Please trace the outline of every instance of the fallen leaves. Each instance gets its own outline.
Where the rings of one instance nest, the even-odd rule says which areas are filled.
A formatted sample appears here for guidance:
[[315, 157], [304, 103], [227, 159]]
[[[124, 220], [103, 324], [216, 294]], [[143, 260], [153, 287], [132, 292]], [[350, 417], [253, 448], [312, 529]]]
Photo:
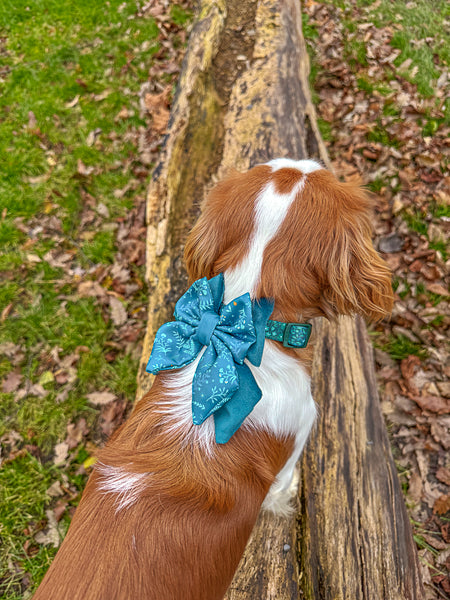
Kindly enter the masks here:
[[113, 322], [116, 326], [120, 326], [127, 322], [128, 317], [127, 312], [122, 302], [115, 297], [110, 295], [109, 300], [111, 314], [111, 318]]
[[86, 395], [89, 402], [95, 406], [100, 406], [111, 403], [112, 401], [116, 399], [116, 395], [110, 392], [104, 391], [102, 392], [93, 392]]
[[7, 393], [15, 392], [19, 387], [23, 379], [23, 375], [17, 371], [11, 371], [2, 382], [2, 392]]
[[152, 119], [153, 128], [160, 134], [166, 133], [167, 126], [170, 114], [169, 108], [169, 97], [171, 93], [171, 86], [167, 86], [164, 91], [158, 94], [145, 93], [144, 98], [144, 103], [145, 107]]
[[80, 99], [80, 95], [78, 93], [74, 98], [65, 104], [66, 108], [74, 108], [78, 103]]
[[[426, 542], [444, 554], [442, 539], [449, 544], [448, 527], [441, 518], [449, 509], [450, 393], [447, 340], [450, 321], [449, 312], [448, 264], [445, 253], [449, 230], [448, 213], [450, 186], [446, 162], [450, 129], [444, 122], [443, 99], [448, 92], [448, 73], [436, 56], [435, 66], [442, 70], [431, 98], [421, 97], [412, 81], [416, 68], [410, 59], [395, 64], [401, 51], [390, 44], [401, 23], [374, 26], [377, 2], [363, 8], [359, 2], [346, 2], [346, 12], [326, 2], [310, 2], [303, 4], [310, 25], [318, 30], [311, 48], [318, 73], [315, 83], [318, 116], [326, 122], [330, 132], [329, 150], [336, 171], [348, 181], [360, 174], [376, 194], [377, 219], [375, 223], [376, 243], [395, 276], [397, 297], [391, 321], [383, 323], [376, 328], [377, 340], [397, 342], [398, 361], [376, 348], [376, 355], [381, 391], [381, 404], [397, 454], [396, 458], [407, 493], [410, 514], [422, 534], [422, 530], [433, 530]], [[435, 573], [450, 558], [421, 551], [431, 569], [424, 569], [424, 578], [431, 585], [440, 585], [449, 592]], [[349, 56], [353, 44], [366, 50], [364, 60]], [[350, 19], [357, 29], [349, 32], [342, 24]]]
[[420, 406], [422, 410], [438, 414], [448, 414], [450, 411], [450, 402], [438, 396], [415, 396], [414, 401]]
[[90, 166], [86, 166], [81, 159], [78, 159], [77, 164], [77, 173], [83, 177], [87, 177], [91, 175], [94, 171], [96, 167]]
[[433, 512], [439, 515], [444, 515], [450, 511], [450, 494], [445, 494], [447, 495], [441, 495], [434, 503], [433, 508]]
[[76, 424], [70, 422], [67, 426], [67, 435], [65, 441], [67, 445], [69, 450], [76, 448], [86, 437], [89, 433], [90, 429], [87, 425], [85, 418], [80, 418]]
[[46, 511], [47, 523], [47, 527], [44, 531], [40, 531], [35, 534], [34, 538], [37, 543], [43, 545], [49, 545], [55, 548], [58, 548], [61, 542], [62, 538], [59, 532], [57, 520], [53, 510], [49, 509]]
[[54, 453], [53, 462], [56, 466], [61, 465], [65, 462], [68, 456], [69, 446], [66, 442], [61, 442], [56, 444], [54, 449]]

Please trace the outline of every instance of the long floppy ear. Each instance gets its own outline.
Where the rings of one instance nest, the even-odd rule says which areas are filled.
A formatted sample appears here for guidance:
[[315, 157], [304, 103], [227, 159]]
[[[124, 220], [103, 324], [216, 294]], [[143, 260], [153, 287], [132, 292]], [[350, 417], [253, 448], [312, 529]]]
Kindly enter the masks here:
[[359, 313], [371, 321], [378, 321], [389, 315], [393, 305], [393, 293], [391, 283], [391, 272], [372, 246], [372, 203], [362, 189], [350, 184], [338, 184], [341, 197], [341, 210], [330, 239], [326, 259], [327, 264], [326, 271], [327, 285], [323, 293], [322, 306], [326, 315]]
[[184, 257], [190, 283], [205, 276], [209, 279], [213, 276], [214, 265], [219, 255], [222, 242], [222, 237], [215, 220], [210, 219], [208, 214], [210, 211], [205, 208], [199, 219], [190, 233], [185, 246]]
[[184, 256], [189, 277], [191, 282], [205, 276], [209, 278], [225, 270], [236, 266], [244, 256], [249, 247], [250, 240], [254, 225], [254, 209], [257, 196], [267, 181], [271, 171], [271, 167], [263, 166], [257, 166], [246, 173], [230, 172], [227, 178], [216, 185], [209, 194], [199, 219], [189, 235], [186, 243]]

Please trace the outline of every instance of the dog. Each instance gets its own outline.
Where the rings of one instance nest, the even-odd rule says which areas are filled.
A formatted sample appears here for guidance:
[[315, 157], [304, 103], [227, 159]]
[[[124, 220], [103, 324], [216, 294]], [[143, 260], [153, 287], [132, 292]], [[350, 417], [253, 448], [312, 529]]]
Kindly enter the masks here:
[[[165, 331], [173, 331], [173, 322], [155, 338], [156, 356], [150, 370], [157, 373], [151, 390], [142, 398], [129, 418], [101, 451], [66, 537], [35, 596], [35, 600], [222, 600], [232, 579], [261, 507], [282, 514], [288, 513], [295, 465], [317, 416], [310, 388], [312, 345], [293, 344], [289, 336], [297, 330], [306, 333], [316, 317], [335, 319], [340, 315], [361, 314], [369, 320], [380, 320], [390, 313], [393, 300], [390, 271], [372, 247], [372, 208], [370, 199], [356, 184], [340, 182], [316, 161], [279, 158], [253, 167], [246, 173], [232, 172], [209, 193], [198, 221], [186, 241], [185, 258], [189, 278], [195, 293], [217, 293], [216, 306], [243, 311], [239, 302], [263, 310], [262, 324], [277, 323], [284, 329], [283, 338], [259, 339], [261, 353], [257, 360], [239, 359], [235, 364], [241, 383], [234, 423], [229, 424], [223, 397], [214, 409], [193, 398], [198, 369], [211, 344], [211, 336], [225, 317], [210, 311], [202, 321], [203, 333], [192, 335], [201, 352], [183, 362], [161, 368], [157, 360], [164, 355]], [[241, 406], [259, 390], [259, 398], [240, 415]], [[192, 417], [195, 406], [202, 413], [195, 424]]]

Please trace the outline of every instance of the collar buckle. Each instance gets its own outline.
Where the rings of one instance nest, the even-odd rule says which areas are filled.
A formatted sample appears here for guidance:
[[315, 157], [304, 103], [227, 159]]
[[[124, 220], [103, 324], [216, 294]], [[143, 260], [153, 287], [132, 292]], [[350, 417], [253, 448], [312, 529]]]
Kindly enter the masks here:
[[[293, 323], [286, 323], [282, 341], [283, 346], [287, 348], [304, 348], [307, 344], [310, 336], [311, 330], [311, 325], [307, 323], [303, 324]], [[301, 340], [295, 341], [292, 343], [289, 342], [290, 335], [293, 329], [296, 328], [302, 332]]]

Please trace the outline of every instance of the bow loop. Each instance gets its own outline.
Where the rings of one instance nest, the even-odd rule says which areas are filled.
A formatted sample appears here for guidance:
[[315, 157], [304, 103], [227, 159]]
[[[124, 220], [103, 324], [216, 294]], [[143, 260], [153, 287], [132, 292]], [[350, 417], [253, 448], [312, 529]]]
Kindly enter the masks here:
[[222, 273], [208, 281], [205, 277], [195, 282], [177, 302], [174, 315], [177, 321], [164, 324], [158, 331], [146, 370], [154, 374], [162, 370], [180, 368], [194, 361], [202, 349], [207, 346], [200, 358], [194, 375], [192, 389], [192, 411], [194, 424], [200, 424], [214, 412], [217, 443], [224, 443], [234, 434], [261, 396], [261, 392], [250, 370], [243, 362], [247, 358], [258, 367], [262, 356], [266, 323], [273, 309], [273, 302], [266, 300], [261, 303], [252, 303], [249, 294], [242, 295], [226, 305], [222, 304], [224, 289], [224, 278]]
[[212, 336], [214, 332], [219, 321], [219, 314], [209, 310], [204, 312], [201, 316], [197, 329], [196, 334], [196, 338], [202, 345], [207, 346], [209, 345]]

